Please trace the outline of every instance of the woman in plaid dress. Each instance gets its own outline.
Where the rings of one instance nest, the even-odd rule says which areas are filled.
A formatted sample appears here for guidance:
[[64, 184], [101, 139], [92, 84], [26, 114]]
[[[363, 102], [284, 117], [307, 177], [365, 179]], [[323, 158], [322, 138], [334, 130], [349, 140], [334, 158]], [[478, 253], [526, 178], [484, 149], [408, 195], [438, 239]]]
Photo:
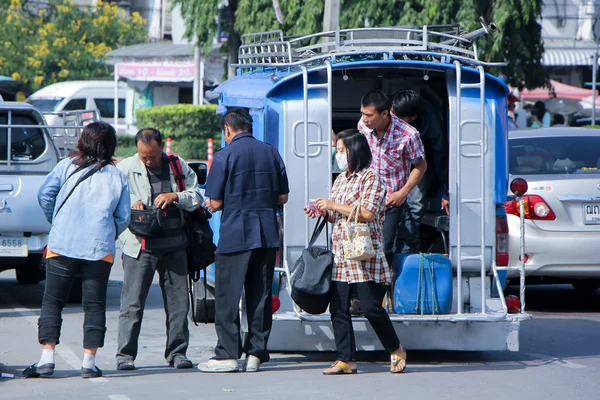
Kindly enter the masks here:
[[[315, 203], [317, 211], [328, 218], [333, 225], [333, 246], [334, 260], [330, 301], [330, 311], [338, 356], [338, 360], [329, 368], [322, 372], [327, 375], [353, 374], [357, 372], [355, 339], [349, 307], [351, 285], [356, 287], [363, 312], [375, 331], [384, 348], [391, 354], [390, 372], [395, 373], [402, 372], [406, 366], [406, 353], [400, 343], [390, 319], [382, 304], [388, 285], [392, 284], [392, 271], [386, 260], [383, 247], [383, 229], [386, 189], [381, 179], [370, 167], [372, 156], [367, 139], [357, 129], [349, 129], [338, 133], [336, 147], [336, 160], [342, 172], [334, 182], [330, 199], [318, 198]], [[347, 236], [344, 225], [353, 208], [360, 204], [359, 221], [368, 224], [373, 245], [376, 255], [369, 260], [362, 261], [345, 259], [341, 241]], [[314, 219], [318, 214], [312, 209], [307, 207], [305, 212]]]

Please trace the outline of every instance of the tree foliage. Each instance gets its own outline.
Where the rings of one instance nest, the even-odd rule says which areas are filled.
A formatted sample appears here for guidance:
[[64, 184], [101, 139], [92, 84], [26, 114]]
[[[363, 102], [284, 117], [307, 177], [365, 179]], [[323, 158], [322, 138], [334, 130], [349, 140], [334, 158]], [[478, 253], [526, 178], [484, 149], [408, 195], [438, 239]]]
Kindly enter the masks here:
[[[515, 84], [524, 80], [529, 88], [544, 85], [547, 75], [541, 64], [543, 45], [541, 41], [541, 27], [537, 21], [541, 14], [542, 0], [506, 0], [500, 1], [478, 0], [341, 0], [340, 28], [437, 25], [459, 23], [463, 30], [470, 31], [480, 28], [479, 17], [484, 17], [485, 21], [495, 23], [499, 28], [499, 32], [477, 39], [480, 58], [484, 60], [509, 62], [507, 67], [491, 69], [493, 73], [506, 75], [510, 83]], [[322, 30], [324, 0], [278, 0], [284, 15], [283, 25], [277, 22], [272, 0], [229, 0], [228, 16], [234, 15], [233, 32], [240, 34], [280, 29], [290, 36], [316, 33]], [[201, 44], [211, 43], [217, 28], [218, 5], [221, 0], [174, 0], [184, 8], [188, 38], [194, 38]], [[230, 50], [230, 54], [237, 54], [235, 45]]]
[[69, 0], [50, 0], [47, 6], [41, 8], [16, 0], [0, 0], [0, 75], [6, 75], [30, 85], [34, 89], [60, 81], [85, 78], [109, 76], [113, 69], [103, 62], [104, 54], [119, 47], [146, 41], [147, 35], [145, 25], [146, 21], [136, 12], [127, 17], [124, 11], [119, 9], [115, 3], [104, 3], [100, 0], [96, 7], [77, 7]]

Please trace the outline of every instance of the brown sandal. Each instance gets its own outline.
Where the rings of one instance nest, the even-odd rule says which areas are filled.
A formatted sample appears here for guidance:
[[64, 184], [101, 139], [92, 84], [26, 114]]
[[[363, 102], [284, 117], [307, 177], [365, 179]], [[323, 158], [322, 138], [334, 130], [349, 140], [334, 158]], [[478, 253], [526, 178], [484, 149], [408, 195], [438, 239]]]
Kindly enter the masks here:
[[323, 372], [324, 375], [336, 375], [353, 374], [357, 374], [357, 369], [353, 369], [346, 363], [342, 361], [336, 361], [332, 366], [325, 370]]
[[406, 361], [407, 355], [405, 349], [401, 347], [391, 354], [391, 364], [390, 373], [402, 373], [406, 368]]

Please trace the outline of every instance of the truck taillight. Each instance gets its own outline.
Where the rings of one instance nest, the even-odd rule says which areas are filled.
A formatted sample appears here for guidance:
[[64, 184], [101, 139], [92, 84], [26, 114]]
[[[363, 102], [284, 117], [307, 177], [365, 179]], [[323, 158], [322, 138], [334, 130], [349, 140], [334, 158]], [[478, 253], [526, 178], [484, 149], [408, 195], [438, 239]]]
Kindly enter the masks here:
[[[524, 202], [525, 219], [536, 220], [555, 220], [556, 217], [553, 211], [541, 196], [537, 195], [526, 195], [521, 198]], [[520, 215], [520, 210], [519, 203], [515, 200], [509, 200], [505, 204], [506, 213], [518, 216]]]
[[272, 300], [271, 298], [272, 304], [272, 313], [276, 313], [280, 308], [281, 304], [280, 300], [277, 295], [272, 295]]
[[501, 266], [507, 266], [509, 258], [508, 251], [508, 225], [506, 216], [502, 215], [503, 216], [496, 216], [496, 265]]

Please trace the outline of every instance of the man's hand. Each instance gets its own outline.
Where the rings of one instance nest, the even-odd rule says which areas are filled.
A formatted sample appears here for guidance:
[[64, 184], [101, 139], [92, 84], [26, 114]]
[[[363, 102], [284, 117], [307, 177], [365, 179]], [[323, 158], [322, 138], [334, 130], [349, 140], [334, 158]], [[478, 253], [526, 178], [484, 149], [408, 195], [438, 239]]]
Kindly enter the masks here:
[[174, 203], [174, 202], [178, 201], [178, 197], [177, 193], [171, 193], [162, 193], [155, 198], [154, 204], [156, 207], [164, 209], [165, 208], [170, 204]]
[[145, 207], [142, 201], [141, 200], [137, 200], [132, 206], [132, 209], [137, 210], [144, 210]]
[[403, 204], [406, 200], [408, 196], [408, 191], [407, 191], [403, 188], [398, 191], [393, 193], [387, 198], [386, 202], [386, 206], [389, 207], [397, 207]]
[[449, 200], [445, 199], [442, 199], [441, 204], [441, 209], [445, 210], [446, 214], [449, 215]]
[[218, 211], [222, 209], [223, 207], [223, 200], [206, 199], [204, 203], [204, 207], [208, 210], [213, 213]]

